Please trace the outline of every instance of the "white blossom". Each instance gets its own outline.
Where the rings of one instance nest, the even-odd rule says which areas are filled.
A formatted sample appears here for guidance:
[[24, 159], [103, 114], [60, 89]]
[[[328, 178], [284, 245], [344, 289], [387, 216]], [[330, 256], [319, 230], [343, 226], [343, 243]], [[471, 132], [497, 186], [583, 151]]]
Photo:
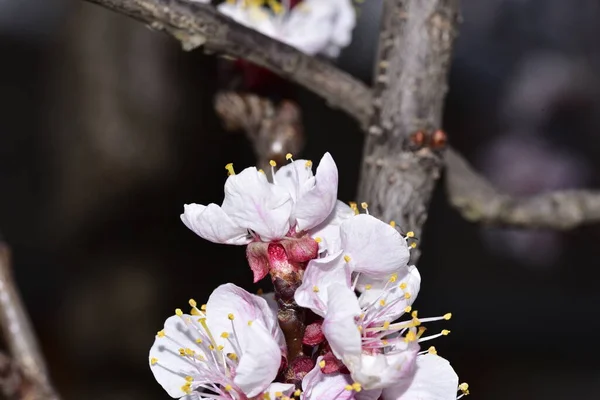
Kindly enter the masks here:
[[303, 0], [293, 8], [291, 0], [274, 1], [270, 0], [228, 0], [218, 6], [219, 11], [239, 22], [268, 36], [294, 47], [307, 54], [312, 55], [319, 53], [329, 57], [337, 57], [342, 49], [350, 43], [352, 34], [356, 21], [356, 15], [351, 0]]
[[205, 306], [197, 308], [195, 301], [191, 300], [192, 312], [188, 315], [177, 309], [175, 315], [167, 319], [163, 330], [159, 331], [150, 352], [150, 366], [155, 377], [171, 397], [180, 398], [190, 394], [201, 399], [231, 399], [250, 398], [268, 392], [279, 370], [285, 345], [284, 339], [276, 318], [266, 301], [258, 296], [253, 295], [232, 284], [221, 285], [214, 291]]

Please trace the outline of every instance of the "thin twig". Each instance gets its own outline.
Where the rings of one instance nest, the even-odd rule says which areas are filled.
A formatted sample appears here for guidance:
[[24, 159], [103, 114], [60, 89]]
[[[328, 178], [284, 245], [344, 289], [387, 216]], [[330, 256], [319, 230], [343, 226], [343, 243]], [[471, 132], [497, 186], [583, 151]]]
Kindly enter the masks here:
[[34, 388], [32, 390], [36, 392], [36, 398], [51, 400], [59, 399], [51, 385], [48, 371], [32, 327], [24, 306], [12, 277], [10, 251], [7, 245], [0, 241], [0, 322], [7, 345], [14, 362], [24, 376], [26, 380], [33, 383]]
[[181, 0], [86, 0], [149, 24], [153, 28], [166, 31], [179, 40], [185, 49], [192, 49], [202, 45], [207, 50], [245, 59], [270, 70], [309, 89], [326, 100], [330, 106], [340, 108], [362, 123], [368, 121], [371, 111], [371, 93], [367, 86], [329, 63], [307, 55], [286, 44], [270, 38], [254, 30], [241, 25], [226, 16], [221, 14], [212, 6]]
[[446, 187], [450, 203], [459, 211], [464, 218], [470, 221], [486, 224], [524, 228], [546, 228], [560, 230], [571, 229], [581, 225], [600, 222], [600, 191], [574, 190], [552, 192], [523, 198], [514, 197], [500, 192], [481, 175], [476, 172], [461, 155], [452, 149], [448, 149], [445, 157], [446, 165]]

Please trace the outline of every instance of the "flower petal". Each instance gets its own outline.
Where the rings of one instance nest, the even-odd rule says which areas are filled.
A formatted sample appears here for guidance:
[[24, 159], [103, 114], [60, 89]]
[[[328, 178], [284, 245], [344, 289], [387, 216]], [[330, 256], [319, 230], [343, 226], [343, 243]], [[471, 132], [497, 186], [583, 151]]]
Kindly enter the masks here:
[[188, 348], [198, 350], [191, 333], [187, 328], [182, 318], [188, 318], [189, 314], [182, 317], [172, 316], [166, 320], [164, 327], [165, 336], [161, 337], [157, 336], [150, 350], [150, 366], [155, 378], [170, 396], [174, 398], [178, 398], [183, 397], [187, 393], [181, 389], [187, 383], [185, 376], [193, 376], [195, 379], [195, 383], [210, 383], [209, 379], [202, 380], [198, 375], [198, 371], [193, 362], [179, 354], [179, 348]]
[[244, 169], [240, 174], [230, 176], [225, 183], [225, 196], [222, 208], [238, 226], [249, 229], [257, 233], [265, 241], [280, 239], [287, 233], [290, 227], [289, 220], [292, 212], [293, 200], [286, 189], [269, 183], [264, 173], [258, 172], [255, 167]]
[[417, 357], [415, 374], [412, 379], [406, 380], [399, 385], [394, 386], [384, 389], [383, 394], [383, 400], [407, 400], [411, 399], [434, 400], [455, 400], [458, 384], [458, 377], [448, 361], [441, 357], [431, 354], [426, 354]]
[[314, 187], [315, 181], [311, 166], [307, 164], [307, 160], [300, 159], [279, 168], [275, 175], [274, 181], [276, 185], [285, 187], [289, 192], [294, 202], [297, 202], [298, 198], [302, 196], [303, 193]]
[[242, 245], [249, 243], [251, 240], [249, 237], [247, 229], [239, 226], [217, 205], [212, 203], [207, 206], [196, 204], [188, 204], [184, 205], [184, 212], [181, 216], [182, 222], [191, 230], [201, 237], [212, 242], [225, 244]]
[[[236, 325], [235, 326], [238, 337], [247, 334], [252, 334], [252, 331], [245, 330], [249, 322], [262, 324], [270, 333], [272, 339], [279, 343], [285, 343], [284, 337], [278, 323], [276, 315], [271, 308], [265, 299], [249, 293], [243, 289], [233, 284], [229, 283], [219, 286], [211, 295], [207, 303], [206, 312], [207, 322], [214, 335], [218, 336], [223, 332], [227, 332], [232, 333], [232, 324]], [[232, 314], [234, 319], [230, 320], [230, 314]]]
[[304, 274], [302, 283], [295, 293], [294, 297], [297, 304], [302, 307], [311, 309], [315, 313], [324, 317], [328, 306], [329, 286], [334, 285], [343, 285], [349, 289], [351, 285], [349, 268], [342, 259], [341, 251], [337, 253], [327, 257], [312, 260], [309, 262]]
[[278, 344], [272, 337], [272, 333], [268, 330], [260, 323], [253, 323], [250, 325], [246, 324], [242, 329], [247, 333], [243, 334], [238, 333], [237, 337], [243, 353], [239, 359], [239, 363], [237, 367], [234, 382], [248, 397], [252, 397], [262, 393], [276, 377], [281, 364], [281, 351]]
[[319, 253], [327, 250], [329, 254], [339, 251], [341, 249], [340, 234], [340, 226], [342, 222], [355, 215], [351, 207], [342, 202], [337, 200], [335, 207], [328, 217], [320, 224], [310, 230], [310, 235], [314, 238], [320, 238], [319, 249]]
[[350, 266], [353, 271], [364, 273], [369, 276], [377, 278], [384, 278], [408, 263], [410, 255], [406, 241], [395, 228], [369, 215], [361, 214], [347, 220], [340, 225], [341, 243], [344, 252], [351, 257]]
[[352, 390], [346, 390], [346, 386], [353, 383], [349, 375], [340, 373], [324, 374], [321, 369], [318, 363], [322, 361], [323, 357], [319, 357], [315, 366], [310, 372], [308, 372], [302, 381], [302, 388], [303, 392], [301, 396], [301, 400], [323, 400], [327, 399], [344, 400], [353, 400], [355, 392]]
[[[418, 342], [411, 342], [404, 344], [403, 349], [395, 349], [393, 353], [385, 354], [367, 354], [363, 353], [358, 364], [351, 365], [347, 365], [351, 372], [352, 378], [366, 389], [382, 389], [393, 385], [400, 381], [411, 377], [415, 368], [415, 363], [419, 349]], [[406, 399], [413, 399], [409, 397]]]
[[[405, 312], [405, 308], [413, 304], [419, 292], [421, 279], [419, 272], [415, 266], [406, 266], [398, 269], [394, 274], [394, 282], [390, 282], [390, 278], [386, 279], [374, 279], [361, 274], [357, 282], [356, 289], [363, 294], [359, 297], [359, 305], [364, 308], [368, 307], [370, 313], [378, 317], [371, 320], [373, 324], [381, 323], [385, 321], [393, 321], [401, 317]], [[380, 300], [384, 300], [383, 306]]]
[[327, 339], [334, 354], [340, 359], [349, 367], [348, 363], [361, 357], [361, 336], [354, 319], [361, 313], [357, 299], [352, 289], [340, 283], [329, 285], [327, 289], [327, 309], [322, 328], [324, 334]]
[[338, 172], [336, 164], [330, 154], [326, 153], [322, 158], [317, 169], [315, 176], [314, 185], [311, 189], [300, 193], [296, 202], [294, 214], [297, 222], [297, 230], [300, 231], [312, 228], [324, 221], [330, 214], [334, 208], [337, 200], [338, 178]]

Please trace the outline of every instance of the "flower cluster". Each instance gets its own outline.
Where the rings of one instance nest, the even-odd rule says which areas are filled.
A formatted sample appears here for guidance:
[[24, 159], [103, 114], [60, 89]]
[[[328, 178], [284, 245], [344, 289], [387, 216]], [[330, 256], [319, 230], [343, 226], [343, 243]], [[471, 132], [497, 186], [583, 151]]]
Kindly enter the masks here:
[[[238, 22], [263, 34], [292, 46], [309, 55], [321, 54], [330, 57], [337, 57], [342, 49], [351, 42], [352, 32], [356, 22], [356, 14], [351, 0], [227, 0], [218, 5], [218, 10]], [[210, 0], [190, 0], [207, 4]]]
[[[222, 285], [214, 291], [205, 305], [199, 307], [190, 299], [191, 310], [188, 314], [178, 309], [158, 334], [150, 352], [150, 365], [156, 379], [172, 397], [191, 399], [228, 399], [379, 400], [454, 400], [468, 394], [468, 384], [460, 382], [450, 363], [438, 355], [434, 347], [422, 348], [423, 343], [448, 334], [448, 329], [427, 336], [424, 324], [451, 319], [451, 315], [421, 318], [412, 307], [420, 288], [421, 277], [416, 267], [408, 264], [415, 239], [413, 232], [401, 233], [393, 223], [385, 223], [369, 215], [367, 203], [361, 203], [362, 213], [356, 203], [345, 204], [337, 200], [338, 171], [332, 158], [327, 152], [313, 175], [312, 161], [287, 159], [291, 162], [276, 171], [273, 161], [270, 182], [265, 172], [252, 167], [236, 174], [231, 164], [225, 166], [229, 173], [222, 205], [186, 205], [181, 218], [185, 225], [203, 238], [213, 242], [247, 246], [247, 257], [256, 281], [270, 274], [276, 289], [274, 297], [253, 295], [232, 284]], [[293, 307], [303, 308], [302, 332], [294, 332], [302, 339], [303, 351], [292, 352], [278, 323], [285, 320], [277, 305], [287, 297], [292, 298]], [[289, 284], [278, 292], [280, 280]]]

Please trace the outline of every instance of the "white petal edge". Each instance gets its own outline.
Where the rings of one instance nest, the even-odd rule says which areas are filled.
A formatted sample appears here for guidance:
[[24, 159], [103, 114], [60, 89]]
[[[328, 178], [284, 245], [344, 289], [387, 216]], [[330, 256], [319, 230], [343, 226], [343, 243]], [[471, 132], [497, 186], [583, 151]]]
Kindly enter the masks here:
[[196, 204], [188, 204], [184, 205], [184, 213], [180, 216], [182, 221], [188, 228], [201, 237], [212, 242], [216, 243], [236, 245], [243, 245], [248, 244], [251, 240], [246, 229], [235, 224], [231, 218], [223, 211], [221, 207], [213, 203], [207, 206]]

